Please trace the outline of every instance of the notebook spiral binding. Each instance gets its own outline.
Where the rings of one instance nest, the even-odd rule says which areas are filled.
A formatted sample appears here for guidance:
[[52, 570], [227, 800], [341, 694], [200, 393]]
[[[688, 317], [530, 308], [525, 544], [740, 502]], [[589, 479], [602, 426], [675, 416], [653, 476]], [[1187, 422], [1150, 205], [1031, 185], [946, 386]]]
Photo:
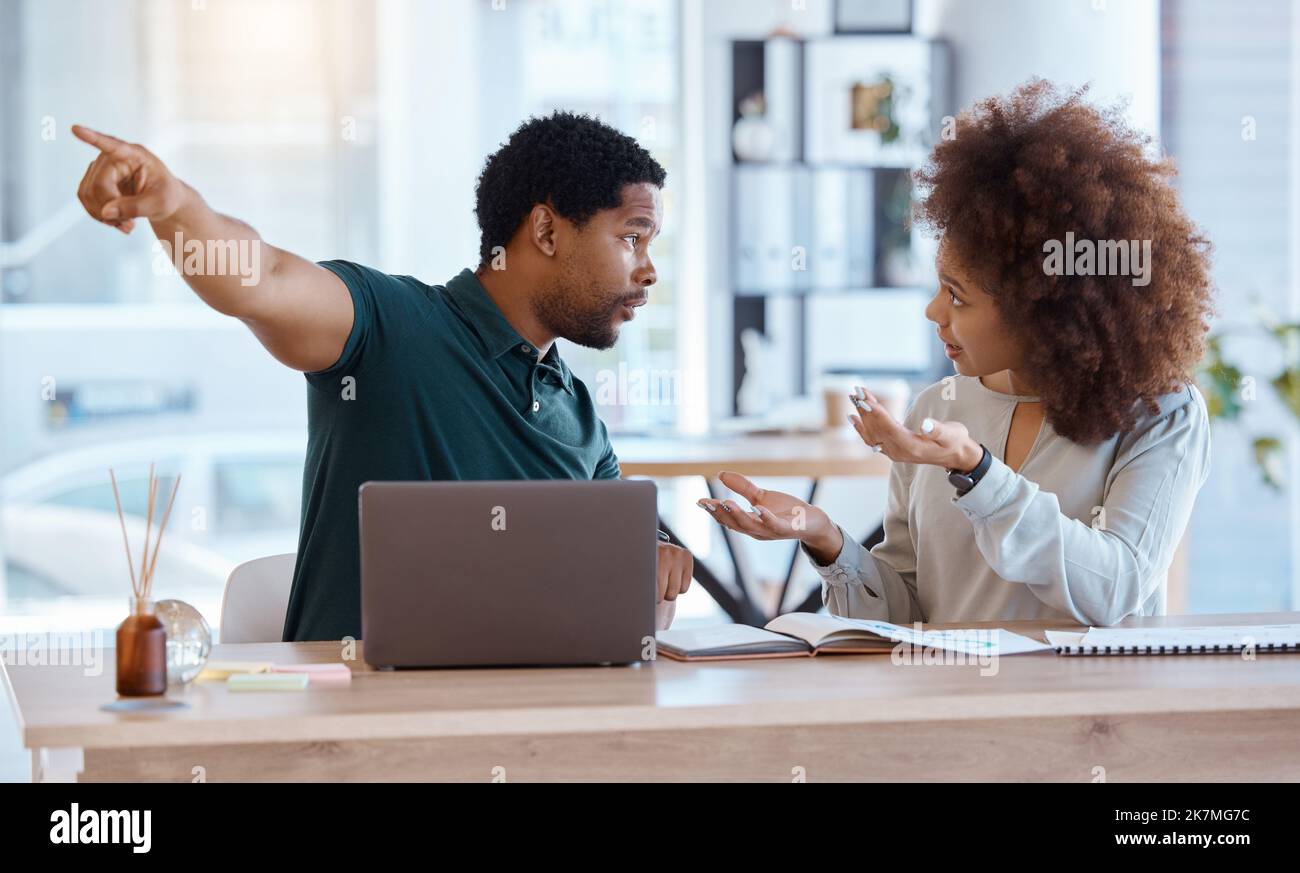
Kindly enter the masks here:
[[[1054, 648], [1057, 653], [1063, 655], [1114, 655], [1147, 654], [1174, 655], [1183, 654], [1234, 654], [1242, 651], [1247, 647], [1238, 645], [1232, 646], [1218, 644], [1211, 646], [1058, 646]], [[1255, 644], [1252, 649], [1258, 653], [1273, 653], [1300, 652], [1300, 644]]]

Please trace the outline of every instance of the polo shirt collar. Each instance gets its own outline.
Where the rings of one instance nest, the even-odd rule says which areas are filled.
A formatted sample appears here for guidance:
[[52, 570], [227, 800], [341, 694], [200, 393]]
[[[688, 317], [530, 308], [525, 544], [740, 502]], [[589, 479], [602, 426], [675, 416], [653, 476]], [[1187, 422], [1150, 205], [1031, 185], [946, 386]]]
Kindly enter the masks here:
[[[532, 348], [532, 344], [521, 337], [505, 318], [474, 272], [467, 268], [447, 282], [445, 286], [453, 299], [481, 340], [489, 357], [496, 359], [509, 352], [517, 352], [525, 346]], [[572, 375], [558, 352], [558, 344], [554, 343], [541, 363], [555, 367], [560, 373], [562, 385], [570, 394], [574, 394]]]

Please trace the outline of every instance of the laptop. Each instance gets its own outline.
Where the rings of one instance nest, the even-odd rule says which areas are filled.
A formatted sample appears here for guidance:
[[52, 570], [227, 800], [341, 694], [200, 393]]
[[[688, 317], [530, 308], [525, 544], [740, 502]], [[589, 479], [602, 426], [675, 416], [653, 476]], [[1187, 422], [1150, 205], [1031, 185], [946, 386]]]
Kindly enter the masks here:
[[656, 487], [650, 481], [544, 481], [366, 482], [359, 489], [363, 653], [367, 664], [381, 668], [474, 666], [619, 664], [639, 661], [655, 634], [657, 527]]

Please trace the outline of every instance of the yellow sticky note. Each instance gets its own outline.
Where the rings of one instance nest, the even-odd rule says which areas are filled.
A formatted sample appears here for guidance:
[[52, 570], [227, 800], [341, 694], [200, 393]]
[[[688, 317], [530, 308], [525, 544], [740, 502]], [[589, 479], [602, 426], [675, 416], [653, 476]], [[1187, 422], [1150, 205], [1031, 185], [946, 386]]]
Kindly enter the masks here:
[[212, 681], [223, 681], [236, 674], [255, 674], [270, 673], [274, 665], [270, 662], [239, 661], [231, 660], [213, 660], [207, 662], [201, 673], [197, 676], [195, 681], [201, 682]]

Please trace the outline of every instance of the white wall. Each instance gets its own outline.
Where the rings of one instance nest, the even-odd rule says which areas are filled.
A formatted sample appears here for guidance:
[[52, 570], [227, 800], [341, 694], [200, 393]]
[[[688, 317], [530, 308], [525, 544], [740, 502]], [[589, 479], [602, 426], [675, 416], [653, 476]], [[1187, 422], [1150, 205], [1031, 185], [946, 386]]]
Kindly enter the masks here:
[[1109, 102], [1119, 99], [1131, 100], [1129, 116], [1136, 126], [1157, 135], [1160, 116], [1160, 21], [1158, 0], [957, 0], [916, 0], [914, 28], [918, 34], [946, 41], [953, 47], [953, 98], [958, 110], [992, 94], [1004, 93], [1033, 75], [1065, 85], [1092, 83], [1093, 99]]
[[377, 213], [385, 223], [379, 234], [379, 265], [387, 272], [412, 275], [432, 284], [441, 283], [477, 261], [479, 235], [473, 211], [473, 188], [485, 155], [479, 143], [479, 17], [473, 0], [440, 0], [434, 4], [417, 0], [381, 0], [377, 32], [378, 90], [382, 102], [378, 109], [380, 194]]

